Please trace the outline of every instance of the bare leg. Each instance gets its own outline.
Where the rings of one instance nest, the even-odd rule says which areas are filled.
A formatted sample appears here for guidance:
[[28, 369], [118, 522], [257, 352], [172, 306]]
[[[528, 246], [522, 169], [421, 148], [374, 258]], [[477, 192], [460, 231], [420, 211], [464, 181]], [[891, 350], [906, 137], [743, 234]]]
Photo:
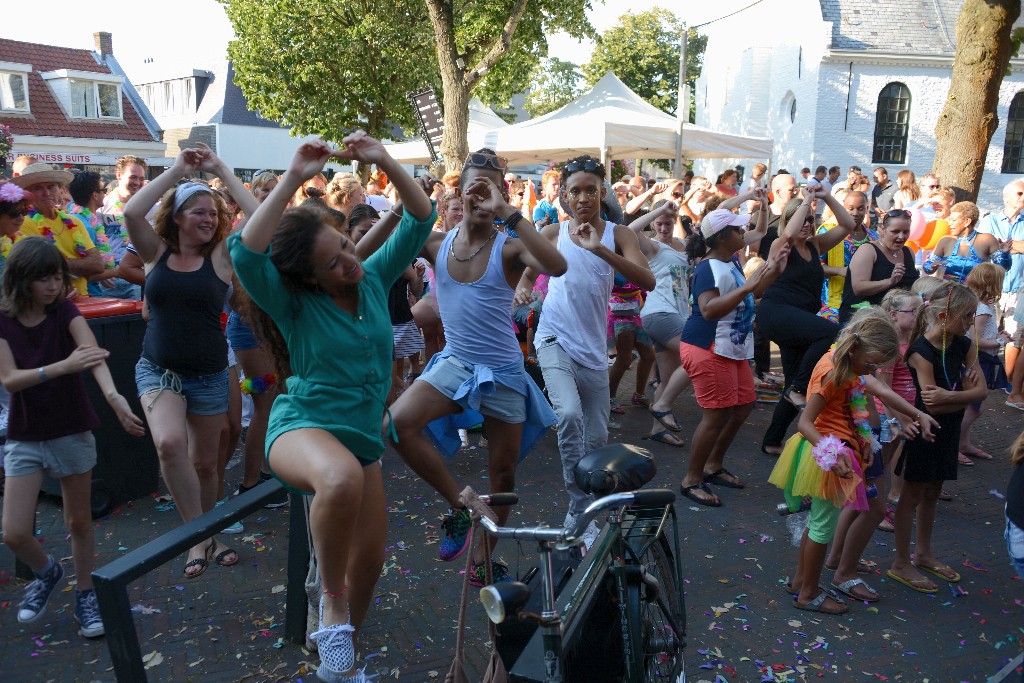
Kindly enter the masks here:
[[[682, 367], [679, 351], [679, 339], [674, 339], [668, 346], [668, 350], [656, 352], [656, 360], [661, 380], [655, 393], [651, 408], [652, 411], [661, 412], [671, 409], [674, 402], [678, 395], [690, 385], [690, 378]], [[651, 434], [661, 431], [665, 428], [657, 420], [653, 420]]]
[[[1010, 372], [1011, 380], [1011, 392], [1006, 401], [1012, 403], [1024, 403], [1024, 354], [1018, 346], [1014, 345], [1005, 346], [1006, 364], [1011, 368]], [[1021, 343], [1021, 339], [1018, 337], [1017, 344]]]
[[[800, 592], [796, 599], [799, 604], [805, 605], [814, 600], [820, 593], [819, 587], [823, 565], [828, 545], [805, 538], [805, 542], [801, 544], [799, 563], [801, 573], [799, 578], [800, 586]], [[841, 604], [829, 597], [822, 603], [822, 609], [832, 611], [845, 611]]]
[[[259, 483], [265, 455], [265, 440], [270, 410], [278, 392], [277, 384], [260, 393], [251, 395], [253, 402], [253, 414], [246, 434], [245, 445], [245, 458], [242, 485], [250, 489]], [[273, 360], [261, 346], [253, 349], [234, 350], [246, 377], [253, 380], [275, 372]]]
[[363, 481], [362, 504], [358, 513], [358, 522], [356, 528], [360, 531], [352, 540], [346, 573], [346, 581], [349, 593], [349, 612], [352, 625], [358, 630], [364, 621], [369, 608], [377, 580], [384, 562], [387, 527], [387, 517], [385, 495], [383, 486], [381, 466], [378, 462], [363, 468]]
[[[838, 535], [833, 544], [833, 556], [837, 549], [841, 554], [838, 560], [834, 580], [837, 585], [846, 581], [857, 578], [857, 568], [860, 559], [878, 525], [885, 513], [885, 505], [881, 496], [869, 499], [869, 510], [856, 512], [852, 517], [841, 546]], [[859, 586], [855, 589], [857, 594], [873, 598], [863, 586]], [[873, 480], [876, 485], [881, 484], [881, 479]], [[843, 515], [848, 511], [844, 510]]]
[[927, 484], [915, 482], [905, 482], [895, 514], [895, 555], [892, 572], [904, 579], [922, 587], [934, 588], [935, 584], [917, 570], [912, 563], [910, 557], [910, 544], [916, 508], [924, 497], [924, 491]]
[[917, 507], [917, 530], [914, 563], [927, 566], [935, 566], [943, 563], [932, 554], [932, 542], [938, 497], [942, 487], [942, 482], [934, 482], [923, 485], [923, 498]]
[[237, 366], [228, 367], [229, 373], [228, 383], [229, 389], [229, 403], [221, 433], [217, 474], [218, 478], [218, 499], [225, 497], [225, 479], [226, 467], [237, 447], [241, 432], [241, 423], [242, 401], [238, 380]]
[[91, 513], [91, 485], [92, 469], [84, 473], [64, 477], [60, 479], [63, 501], [63, 511], [65, 526], [71, 536], [72, 554], [78, 590], [83, 591], [93, 589], [92, 573], [94, 566], [94, 530]]
[[984, 407], [984, 402], [977, 408], [972, 405], [968, 405], [965, 410], [961, 425], [961, 430], [959, 446], [959, 451], [969, 455], [973, 453], [977, 450], [970, 441], [970, 431], [975, 421], [979, 418]]
[[[704, 409], [702, 419], [695, 430], [691, 444], [691, 451], [687, 473], [681, 484], [684, 488], [697, 485], [703, 482], [703, 475], [712, 450], [719, 434], [729, 422], [732, 416], [734, 408], [724, 408], [720, 409]], [[707, 498], [706, 494], [696, 489], [694, 494], [702, 498]], [[712, 495], [710, 500], [718, 502], [717, 496]]]
[[860, 512], [846, 506], [840, 514], [836, 529], [830, 549], [825, 562], [825, 568], [835, 568], [839, 566], [844, 546], [846, 542], [847, 532], [854, 520]]
[[189, 456], [197, 475], [199, 486], [201, 507], [203, 512], [212, 510], [218, 499], [218, 462], [220, 458], [219, 439], [224, 419], [224, 414], [214, 415], [197, 415], [193, 413], [187, 413], [186, 418]]
[[3, 510], [2, 525], [4, 543], [16, 557], [38, 574], [47, 568], [48, 557], [34, 537], [36, 504], [43, 479], [43, 470], [26, 475], [18, 476], [8, 476], [3, 501]]
[[655, 363], [655, 354], [652, 346], [636, 342], [634, 346], [640, 355], [636, 372], [635, 395], [646, 396], [647, 383]]
[[[515, 488], [516, 470], [522, 439], [523, 423], [509, 424], [490, 416], [485, 416], [485, 428], [488, 435], [489, 448], [488, 479], [490, 493], [514, 492]], [[499, 506], [494, 508], [500, 526], [504, 525], [511, 511], [510, 506]], [[484, 548], [482, 543], [477, 543], [474, 553], [474, 562], [478, 564], [484, 562]], [[484, 533], [485, 542], [490, 543], [492, 550], [497, 542]]]
[[[701, 475], [703, 477], [704, 473], [712, 473], [723, 467], [724, 459], [727, 449], [732, 443], [736, 434], [747, 418], [752, 410], [754, 402], [738, 405], [731, 408], [729, 418], [717, 434], [711, 451]], [[740, 483], [737, 477], [732, 477], [733, 483]]]
[[610, 396], [614, 399], [617, 393], [618, 387], [622, 377], [629, 368], [632, 362], [632, 352], [635, 342], [635, 333], [631, 330], [627, 330], [617, 335], [615, 341], [616, 357], [612, 366], [609, 370], [609, 388]]

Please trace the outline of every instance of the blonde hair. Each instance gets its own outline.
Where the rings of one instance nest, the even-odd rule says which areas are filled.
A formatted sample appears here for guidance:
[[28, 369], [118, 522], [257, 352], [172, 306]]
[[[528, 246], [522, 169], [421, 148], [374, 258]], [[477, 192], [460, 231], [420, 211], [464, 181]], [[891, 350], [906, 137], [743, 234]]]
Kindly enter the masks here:
[[1020, 466], [1024, 461], [1024, 431], [1015, 440], [1010, 448], [1011, 465], [1015, 467]]
[[963, 201], [952, 205], [950, 208], [950, 213], [959, 213], [961, 217], [969, 220], [969, 226], [973, 228], [977, 224], [979, 217], [979, 209], [975, 203], [967, 201]]
[[362, 185], [357, 177], [350, 173], [342, 173], [334, 176], [330, 182], [326, 187], [326, 201], [332, 208], [339, 209], [347, 203], [348, 199], [362, 189]]
[[885, 294], [880, 304], [881, 308], [887, 313], [891, 313], [904, 308], [904, 307], [912, 304], [916, 306], [920, 304], [921, 300], [919, 296], [910, 291], [902, 289], [892, 289]]
[[975, 266], [968, 275], [965, 284], [983, 303], [990, 304], [999, 299], [1003, 287], [1003, 283], [1006, 272], [1001, 266], [988, 262], [984, 262]]
[[911, 293], [918, 295], [924, 300], [927, 300], [934, 291], [943, 285], [945, 281], [940, 278], [933, 276], [921, 276], [911, 286]]
[[278, 181], [278, 176], [272, 172], [266, 171], [261, 173], [253, 178], [249, 189], [255, 194], [256, 191], [261, 190], [272, 181]]
[[[925, 304], [918, 311], [910, 338], [914, 340], [921, 336], [932, 326], [938, 323], [938, 316], [940, 312], [944, 313], [946, 321], [952, 317], [965, 316], [976, 311], [978, 299], [972, 290], [963, 285], [946, 281], [942, 281], [940, 286], [934, 289], [925, 299]], [[943, 354], [945, 353], [946, 337], [944, 330], [943, 335]], [[910, 348], [908, 348], [904, 361], [909, 360]]]
[[856, 349], [868, 354], [884, 357], [880, 364], [887, 365], [899, 356], [899, 342], [898, 333], [889, 316], [878, 307], [873, 306], [857, 310], [849, 322], [841, 331], [834, 348], [833, 359], [833, 374], [832, 381], [835, 386], [841, 386], [850, 380], [855, 376], [850, 367], [851, 354]]

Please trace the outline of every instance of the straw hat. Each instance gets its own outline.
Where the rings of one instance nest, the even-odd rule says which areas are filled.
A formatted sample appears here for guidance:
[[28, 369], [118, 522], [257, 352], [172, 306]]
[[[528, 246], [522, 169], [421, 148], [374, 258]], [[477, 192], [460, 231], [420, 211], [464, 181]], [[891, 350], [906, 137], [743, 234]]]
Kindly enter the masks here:
[[26, 188], [39, 183], [56, 183], [67, 186], [73, 178], [73, 174], [67, 171], [55, 169], [51, 165], [44, 163], [37, 163], [27, 166], [20, 175], [10, 181], [22, 188]]

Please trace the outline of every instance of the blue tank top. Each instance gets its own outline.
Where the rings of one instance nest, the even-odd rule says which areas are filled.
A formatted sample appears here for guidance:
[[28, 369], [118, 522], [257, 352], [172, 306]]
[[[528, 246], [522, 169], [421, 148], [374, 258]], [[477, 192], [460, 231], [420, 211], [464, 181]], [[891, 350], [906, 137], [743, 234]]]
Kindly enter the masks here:
[[447, 233], [438, 251], [435, 267], [436, 295], [446, 338], [446, 349], [461, 360], [493, 368], [501, 367], [522, 359], [522, 353], [515, 335], [511, 314], [514, 289], [510, 287], [505, 276], [501, 254], [507, 235], [499, 231], [495, 237], [484, 273], [477, 281], [469, 283], [457, 282], [450, 276], [447, 265], [452, 243], [460, 228]]
[[[954, 281], [962, 284], [966, 281], [967, 277], [973, 268], [983, 262], [974, 248], [974, 238], [978, 233], [974, 232], [970, 240], [961, 235], [957, 240], [950, 255], [946, 257], [945, 264], [944, 279]], [[969, 247], [969, 255], [959, 255], [960, 247], [965, 244]]]

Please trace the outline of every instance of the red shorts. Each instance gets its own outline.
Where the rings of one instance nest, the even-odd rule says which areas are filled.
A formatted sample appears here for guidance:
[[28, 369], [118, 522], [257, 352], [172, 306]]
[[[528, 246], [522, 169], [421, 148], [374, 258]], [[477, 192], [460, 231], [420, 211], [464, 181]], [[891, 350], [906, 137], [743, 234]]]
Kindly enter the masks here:
[[692, 381], [698, 404], [705, 409], [716, 409], [727, 408], [754, 402], [756, 398], [752, 374], [748, 361], [727, 358], [714, 353], [714, 345], [708, 350], [684, 342], [679, 345], [682, 365]]

